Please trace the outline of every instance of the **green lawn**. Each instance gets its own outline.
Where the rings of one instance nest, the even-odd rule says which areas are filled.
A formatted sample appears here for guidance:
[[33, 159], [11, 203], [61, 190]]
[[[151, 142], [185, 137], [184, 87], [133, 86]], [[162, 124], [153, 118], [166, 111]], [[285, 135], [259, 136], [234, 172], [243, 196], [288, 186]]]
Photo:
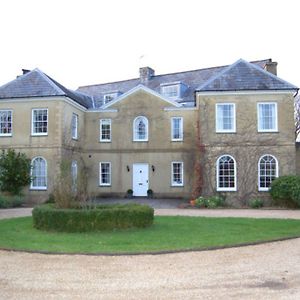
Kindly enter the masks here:
[[267, 241], [282, 238], [300, 236], [300, 220], [260, 219], [234, 218], [178, 217], [155, 216], [154, 226], [144, 229], [139, 229], [121, 230], [109, 232], [79, 233], [61, 233], [40, 231], [32, 228], [32, 218], [28, 217], [0, 220], [0, 248], [32, 250], [43, 251], [76, 253], [121, 253], [154, 252], [172, 250], [202, 249], [209, 247], [227, 246], [262, 241]]

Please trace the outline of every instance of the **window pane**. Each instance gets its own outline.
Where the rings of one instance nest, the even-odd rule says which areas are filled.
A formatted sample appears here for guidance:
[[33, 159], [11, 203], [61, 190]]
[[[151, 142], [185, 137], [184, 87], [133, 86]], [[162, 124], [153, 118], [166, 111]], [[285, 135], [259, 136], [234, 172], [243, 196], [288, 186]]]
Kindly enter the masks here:
[[216, 114], [217, 126], [217, 130], [220, 131], [233, 131], [234, 129], [234, 105], [232, 104], [217, 104], [216, 110], [217, 116]]
[[233, 159], [229, 156], [224, 156], [220, 158], [219, 158], [217, 167], [218, 173], [218, 188], [222, 188], [227, 189], [225, 188], [231, 189], [235, 188], [235, 163]]
[[183, 138], [182, 125], [182, 118], [180, 117], [176, 118], [172, 118], [172, 139], [175, 140], [181, 140]]
[[12, 111], [4, 110], [2, 111], [0, 111], [0, 135], [11, 135], [12, 131]]
[[259, 104], [259, 129], [262, 130], [276, 130], [276, 111], [275, 104], [273, 103], [263, 103]]
[[78, 115], [74, 114], [72, 116], [71, 128], [72, 132], [72, 137], [73, 139], [77, 139], [78, 137]]
[[179, 162], [180, 163], [172, 163], [172, 185], [182, 185], [183, 183], [183, 163]]
[[33, 125], [32, 123], [33, 133], [35, 134], [39, 134], [47, 133], [48, 119], [48, 110], [46, 109], [36, 109], [34, 110], [33, 111], [33, 121], [32, 119]]
[[277, 164], [276, 160], [273, 156], [269, 155], [265, 155], [260, 159], [259, 166], [259, 172], [258, 170], [259, 178], [259, 188], [264, 189], [269, 189], [273, 180], [277, 177]]
[[32, 181], [31, 186], [34, 188], [46, 188], [47, 186], [47, 171], [46, 162], [43, 158], [39, 157], [37, 158], [35, 158], [32, 162], [32, 174], [31, 172], [32, 177]]
[[134, 140], [138, 141], [139, 140], [144, 141], [148, 140], [148, 120], [144, 117], [139, 117], [134, 120]]
[[103, 141], [110, 141], [111, 139], [111, 120], [109, 119], [102, 119], [104, 120], [100, 120], [100, 140]]
[[111, 174], [110, 167], [110, 163], [100, 163], [100, 184], [103, 185], [110, 185], [111, 181], [110, 183]]

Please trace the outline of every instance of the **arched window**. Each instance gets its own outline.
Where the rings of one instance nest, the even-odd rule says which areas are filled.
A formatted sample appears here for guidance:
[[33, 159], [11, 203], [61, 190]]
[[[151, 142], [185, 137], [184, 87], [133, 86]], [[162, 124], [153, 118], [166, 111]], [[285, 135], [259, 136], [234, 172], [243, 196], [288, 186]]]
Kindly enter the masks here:
[[259, 191], [268, 191], [270, 187], [273, 180], [277, 177], [278, 177], [278, 162], [276, 158], [274, 156], [270, 155], [264, 155], [259, 159], [258, 166], [258, 187]]
[[135, 118], [133, 126], [133, 140], [136, 141], [148, 141], [148, 120], [147, 118], [143, 116], [138, 116], [140, 117]]
[[236, 177], [236, 163], [233, 157], [229, 155], [224, 155], [220, 157], [219, 157], [217, 161], [217, 191], [235, 191], [237, 190]]
[[37, 157], [33, 159], [31, 164], [32, 166], [31, 172], [32, 180], [31, 185], [31, 189], [44, 190], [48, 189], [47, 188], [47, 161], [42, 157]]

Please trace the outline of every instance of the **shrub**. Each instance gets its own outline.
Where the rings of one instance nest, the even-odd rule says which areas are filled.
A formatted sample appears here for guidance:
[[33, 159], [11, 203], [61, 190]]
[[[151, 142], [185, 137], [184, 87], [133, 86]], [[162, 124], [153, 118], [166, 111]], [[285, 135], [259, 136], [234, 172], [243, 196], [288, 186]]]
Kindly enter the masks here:
[[253, 198], [255, 199], [251, 199], [249, 202], [249, 206], [252, 208], [259, 208], [263, 207], [263, 200], [262, 200], [258, 198]]
[[18, 195], [6, 195], [0, 194], [0, 208], [7, 208], [20, 207], [24, 202], [22, 196]]
[[291, 207], [300, 207], [300, 176], [291, 175], [289, 176], [282, 176], [275, 179], [272, 183], [270, 191], [271, 196], [273, 200], [276, 205]]
[[214, 196], [213, 196], [205, 198], [201, 196], [196, 199], [195, 204], [198, 207], [202, 208], [206, 207], [207, 208], [215, 208], [224, 206], [224, 202], [225, 202], [224, 198], [218, 195]]
[[59, 209], [50, 204], [43, 204], [34, 208], [32, 214], [34, 227], [38, 229], [44, 230], [68, 232], [83, 232], [104, 230], [121, 229], [136, 227], [146, 227], [153, 224], [154, 212], [153, 208], [146, 205], [133, 204], [115, 205], [111, 205], [87, 206], [78, 208], [64, 209]]
[[30, 170], [30, 161], [24, 153], [16, 153], [13, 149], [9, 149], [6, 153], [3, 149], [0, 159], [0, 185], [1, 191], [5, 191], [15, 195], [19, 194], [24, 186], [28, 185], [31, 181]]

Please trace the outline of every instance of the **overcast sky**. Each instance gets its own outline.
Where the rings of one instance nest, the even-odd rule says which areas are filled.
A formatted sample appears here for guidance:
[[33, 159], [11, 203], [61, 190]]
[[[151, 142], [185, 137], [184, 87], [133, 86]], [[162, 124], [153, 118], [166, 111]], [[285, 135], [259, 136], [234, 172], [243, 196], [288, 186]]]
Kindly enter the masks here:
[[296, 0], [225, 0], [180, 0], [106, 0], [0, 0], [0, 27], [1, 33], [0, 54], [0, 86], [21, 74], [21, 68], [32, 69], [37, 67], [67, 87], [75, 89], [79, 86], [133, 78], [138, 77], [138, 68], [147, 65], [155, 69], [156, 74], [168, 73], [230, 64], [241, 58], [249, 61], [270, 58], [278, 62], [278, 76], [300, 87], [300, 58], [299, 41], [300, 23], [299, 12], [300, 2]]

